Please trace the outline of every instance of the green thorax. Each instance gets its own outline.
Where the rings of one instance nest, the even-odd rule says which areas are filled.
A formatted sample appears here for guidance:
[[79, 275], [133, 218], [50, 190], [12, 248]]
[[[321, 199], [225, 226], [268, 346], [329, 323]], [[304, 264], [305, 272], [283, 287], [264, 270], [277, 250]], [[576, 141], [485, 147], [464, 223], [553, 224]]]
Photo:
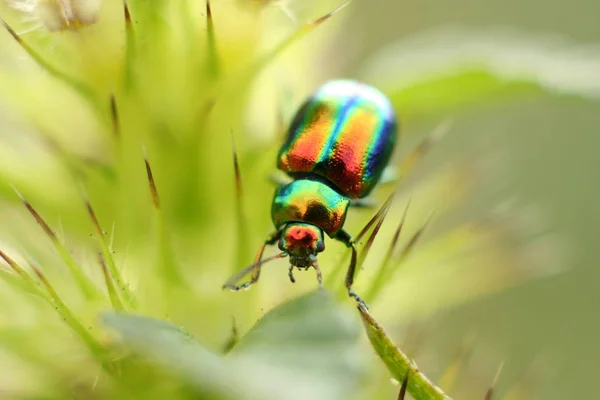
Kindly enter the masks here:
[[302, 179], [298, 179], [277, 189], [273, 200], [271, 214], [274, 225], [279, 229], [289, 222], [305, 222], [316, 226], [320, 228], [331, 237], [342, 229], [346, 216], [350, 200], [331, 187], [324, 181], [317, 178], [310, 177]]

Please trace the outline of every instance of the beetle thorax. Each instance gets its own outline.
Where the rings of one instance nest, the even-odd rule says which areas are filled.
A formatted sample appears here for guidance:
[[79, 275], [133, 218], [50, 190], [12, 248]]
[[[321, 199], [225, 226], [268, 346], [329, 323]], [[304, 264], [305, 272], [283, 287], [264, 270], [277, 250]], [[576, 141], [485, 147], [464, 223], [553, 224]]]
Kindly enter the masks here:
[[[276, 190], [273, 200], [271, 212], [273, 222], [276, 227], [286, 227], [290, 224], [303, 223], [311, 225], [313, 230], [316, 226], [323, 232], [332, 237], [342, 228], [345, 220], [350, 200], [333, 188], [331, 184], [322, 179], [315, 176], [309, 176], [302, 178], [296, 179], [290, 183], [280, 187]], [[289, 238], [294, 241], [299, 239]]]
[[299, 268], [307, 268], [313, 266], [313, 261], [317, 253], [324, 250], [324, 242], [323, 231], [319, 228], [311, 224], [297, 222], [287, 224], [283, 229], [279, 243], [279, 248], [288, 254], [290, 259], [290, 263]]

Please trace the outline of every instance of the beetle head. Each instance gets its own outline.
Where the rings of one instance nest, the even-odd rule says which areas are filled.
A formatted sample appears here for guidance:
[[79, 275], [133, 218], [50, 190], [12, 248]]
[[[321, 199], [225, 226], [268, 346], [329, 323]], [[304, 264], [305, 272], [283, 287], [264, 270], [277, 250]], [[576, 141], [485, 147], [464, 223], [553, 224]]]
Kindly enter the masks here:
[[306, 223], [295, 222], [286, 225], [282, 232], [278, 245], [279, 249], [289, 254], [291, 264], [299, 268], [307, 268], [313, 266], [314, 260], [317, 253], [322, 252], [325, 248], [323, 232], [321, 229], [314, 225]]

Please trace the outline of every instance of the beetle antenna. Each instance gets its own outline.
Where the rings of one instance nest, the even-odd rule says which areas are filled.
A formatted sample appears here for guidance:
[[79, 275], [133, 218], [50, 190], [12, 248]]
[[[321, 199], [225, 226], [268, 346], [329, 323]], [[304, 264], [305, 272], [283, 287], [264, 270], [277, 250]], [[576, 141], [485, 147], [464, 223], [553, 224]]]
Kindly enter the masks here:
[[[260, 267], [264, 264], [270, 261], [277, 259], [286, 257], [289, 254], [286, 252], [282, 252], [252, 264], [244, 268], [235, 274], [223, 284], [222, 289], [229, 289], [235, 291], [247, 288], [258, 281], [260, 274]], [[248, 274], [251, 270], [252, 272], [251, 280], [238, 285], [235, 283], [244, 276]]]

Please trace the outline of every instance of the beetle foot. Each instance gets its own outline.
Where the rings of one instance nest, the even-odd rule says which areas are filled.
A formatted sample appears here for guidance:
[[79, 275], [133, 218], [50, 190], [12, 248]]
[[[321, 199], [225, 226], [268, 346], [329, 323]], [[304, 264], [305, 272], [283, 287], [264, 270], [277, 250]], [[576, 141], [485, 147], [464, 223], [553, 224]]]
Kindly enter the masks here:
[[369, 311], [369, 308], [366, 302], [360, 298], [352, 288], [348, 288], [348, 295], [355, 300], [359, 308], [361, 308], [365, 310], [365, 311]]

